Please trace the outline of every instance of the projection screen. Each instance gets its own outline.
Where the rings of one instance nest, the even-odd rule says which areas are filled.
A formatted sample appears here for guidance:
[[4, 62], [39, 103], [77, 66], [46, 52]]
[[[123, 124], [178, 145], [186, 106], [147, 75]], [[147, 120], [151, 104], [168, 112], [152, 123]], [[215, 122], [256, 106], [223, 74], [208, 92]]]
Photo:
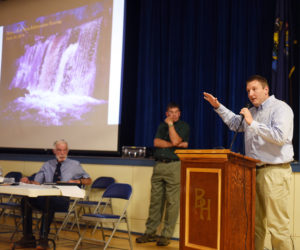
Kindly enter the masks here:
[[122, 79], [124, 19], [125, 0], [48, 0], [7, 0], [0, 3], [0, 135], [0, 148], [43, 149], [51, 148], [53, 141], [57, 139], [64, 139], [68, 141], [71, 149], [75, 150], [98, 151], [118, 151], [118, 132], [119, 128]]

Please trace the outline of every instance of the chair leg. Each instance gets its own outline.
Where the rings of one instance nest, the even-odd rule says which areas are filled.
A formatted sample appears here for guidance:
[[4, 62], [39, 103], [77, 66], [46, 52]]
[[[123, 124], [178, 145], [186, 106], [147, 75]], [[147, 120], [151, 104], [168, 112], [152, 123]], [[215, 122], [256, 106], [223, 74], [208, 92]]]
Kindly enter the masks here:
[[66, 215], [68, 216], [66, 216], [58, 230], [56, 230], [56, 233], [54, 238], [55, 240], [58, 239], [58, 235], [63, 228], [64, 228], [68, 220], [69, 216], [69, 214]]
[[70, 208], [68, 210], [67, 214], [58, 230], [56, 230], [56, 233], [54, 238], [55, 240], [58, 239], [58, 235], [63, 228], [64, 228], [68, 221], [71, 213], [74, 209], [76, 204], [76, 201], [74, 201]]
[[19, 228], [23, 221], [23, 219], [21, 218], [17, 225], [16, 224], [15, 229], [10, 238], [10, 241], [12, 241], [15, 235], [18, 231]]
[[70, 230], [74, 230], [73, 229], [76, 224], [77, 228], [78, 232], [80, 227], [79, 224], [79, 218], [78, 213], [76, 209], [74, 209], [74, 216], [72, 224], [70, 228]]
[[104, 250], [106, 250], [108, 246], [116, 231], [120, 223], [120, 220], [115, 226], [109, 238], [105, 243]]
[[132, 250], [133, 248], [131, 237], [131, 232], [129, 226], [129, 224], [127, 218], [124, 220], [126, 220], [127, 228], [128, 235], [129, 239], [128, 237], [130, 248]]
[[103, 224], [101, 221], [100, 225], [103, 239], [104, 242], [105, 240], [105, 236], [106, 238], [105, 234]]
[[76, 220], [73, 219], [72, 225], [70, 226], [70, 230], [73, 230], [73, 228], [75, 225], [76, 224], [77, 224]]
[[[74, 221], [73, 225], [76, 223], [77, 228], [79, 236], [80, 234], [80, 230], [79, 219], [76, 209], [74, 212], [74, 217], [75, 221]], [[73, 227], [72, 225], [71, 230]]]
[[93, 229], [92, 233], [91, 233], [93, 236], [96, 231], [99, 225], [99, 222], [97, 222]]
[[1, 219], [5, 211], [5, 208], [2, 208], [0, 214], [0, 219]]
[[7, 217], [7, 210], [9, 209], [5, 208], [2, 208], [2, 210], [0, 214], [0, 221], [2, 218], [4, 222], [5, 220], [6, 215]]
[[86, 232], [88, 228], [88, 223], [86, 223], [86, 227], [82, 234], [81, 233], [79, 228], [79, 238], [74, 248], [74, 250], [76, 250], [84, 237], [84, 235]]

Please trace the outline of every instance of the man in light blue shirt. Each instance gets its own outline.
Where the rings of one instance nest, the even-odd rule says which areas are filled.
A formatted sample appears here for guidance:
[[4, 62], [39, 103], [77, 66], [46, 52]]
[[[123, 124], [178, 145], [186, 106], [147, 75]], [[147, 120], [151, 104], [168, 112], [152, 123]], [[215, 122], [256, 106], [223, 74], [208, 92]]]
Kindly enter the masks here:
[[[67, 182], [79, 184], [79, 185], [84, 183], [90, 176], [84, 171], [82, 167], [78, 161], [67, 158], [63, 161], [61, 161], [60, 172], [61, 170], [61, 176], [59, 181], [62, 182]], [[58, 160], [57, 159], [53, 159], [46, 162], [37, 173], [35, 176], [34, 181], [40, 183], [51, 183], [53, 182], [53, 178], [57, 165]]]
[[[242, 108], [239, 115], [235, 114], [220, 103], [217, 98], [208, 93], [204, 93], [204, 99], [208, 101], [229, 128], [234, 131], [244, 132], [245, 146], [245, 152], [247, 156], [260, 160], [256, 170], [256, 206], [255, 229], [255, 250], [263, 250], [266, 233], [269, 231], [271, 235], [271, 241], [273, 249], [284, 250], [292, 250], [293, 246], [289, 231], [289, 221], [288, 206], [290, 195], [291, 170], [290, 163], [293, 159], [294, 154], [292, 142], [293, 134], [293, 111], [286, 103], [277, 99], [273, 95], [269, 97], [269, 86], [267, 80], [263, 77], [258, 75], [254, 75], [247, 80], [246, 88], [250, 102], [253, 104], [253, 108]], [[239, 128], [243, 115], [244, 119]]]
[[[28, 198], [30, 205], [25, 207], [25, 203], [27, 200], [22, 199], [23, 236], [23, 238], [13, 244], [14, 249], [23, 248], [32, 248], [36, 247], [36, 242], [32, 230], [32, 207], [43, 211], [42, 223], [40, 233], [40, 238], [36, 249], [49, 249], [48, 242], [48, 236], [50, 225], [53, 219], [55, 212], [67, 212], [69, 205], [69, 197], [45, 197], [32, 198]], [[64, 182], [72, 183], [80, 185], [90, 185], [92, 181], [89, 175], [83, 169], [78, 161], [72, 160], [67, 158], [68, 154], [68, 143], [64, 140], [59, 140], [54, 143], [53, 153], [57, 159], [47, 161], [36, 174], [33, 181], [26, 177], [22, 178], [21, 182], [39, 185], [43, 183]], [[48, 216], [45, 215], [48, 208]], [[47, 207], [47, 200], [49, 205]]]

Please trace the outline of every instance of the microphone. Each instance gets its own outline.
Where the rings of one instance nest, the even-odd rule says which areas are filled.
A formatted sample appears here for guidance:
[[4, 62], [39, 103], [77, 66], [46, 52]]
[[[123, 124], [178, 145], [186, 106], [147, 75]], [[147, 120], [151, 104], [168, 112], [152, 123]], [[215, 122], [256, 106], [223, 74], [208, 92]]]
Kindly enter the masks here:
[[[251, 103], [247, 103], [245, 106], [245, 108], [250, 109], [253, 105]], [[243, 115], [242, 114], [242, 116], [243, 116]]]
[[[235, 142], [238, 132], [242, 124], [244, 119], [244, 115], [241, 114], [242, 118], [238, 127], [236, 131], [235, 132], [234, 136], [231, 142], [230, 146], [229, 150], [230, 149], [231, 152], [234, 141]], [[248, 109], [252, 107], [253, 106], [249, 103], [248, 102], [245, 106], [245, 108], [249, 108]]]

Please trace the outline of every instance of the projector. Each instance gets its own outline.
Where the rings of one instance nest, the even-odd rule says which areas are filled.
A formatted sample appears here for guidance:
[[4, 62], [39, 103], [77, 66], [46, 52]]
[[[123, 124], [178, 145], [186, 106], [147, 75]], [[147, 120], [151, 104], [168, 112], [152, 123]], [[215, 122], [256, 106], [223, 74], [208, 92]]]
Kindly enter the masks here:
[[142, 158], [146, 157], [146, 147], [129, 146], [122, 146], [122, 157]]

